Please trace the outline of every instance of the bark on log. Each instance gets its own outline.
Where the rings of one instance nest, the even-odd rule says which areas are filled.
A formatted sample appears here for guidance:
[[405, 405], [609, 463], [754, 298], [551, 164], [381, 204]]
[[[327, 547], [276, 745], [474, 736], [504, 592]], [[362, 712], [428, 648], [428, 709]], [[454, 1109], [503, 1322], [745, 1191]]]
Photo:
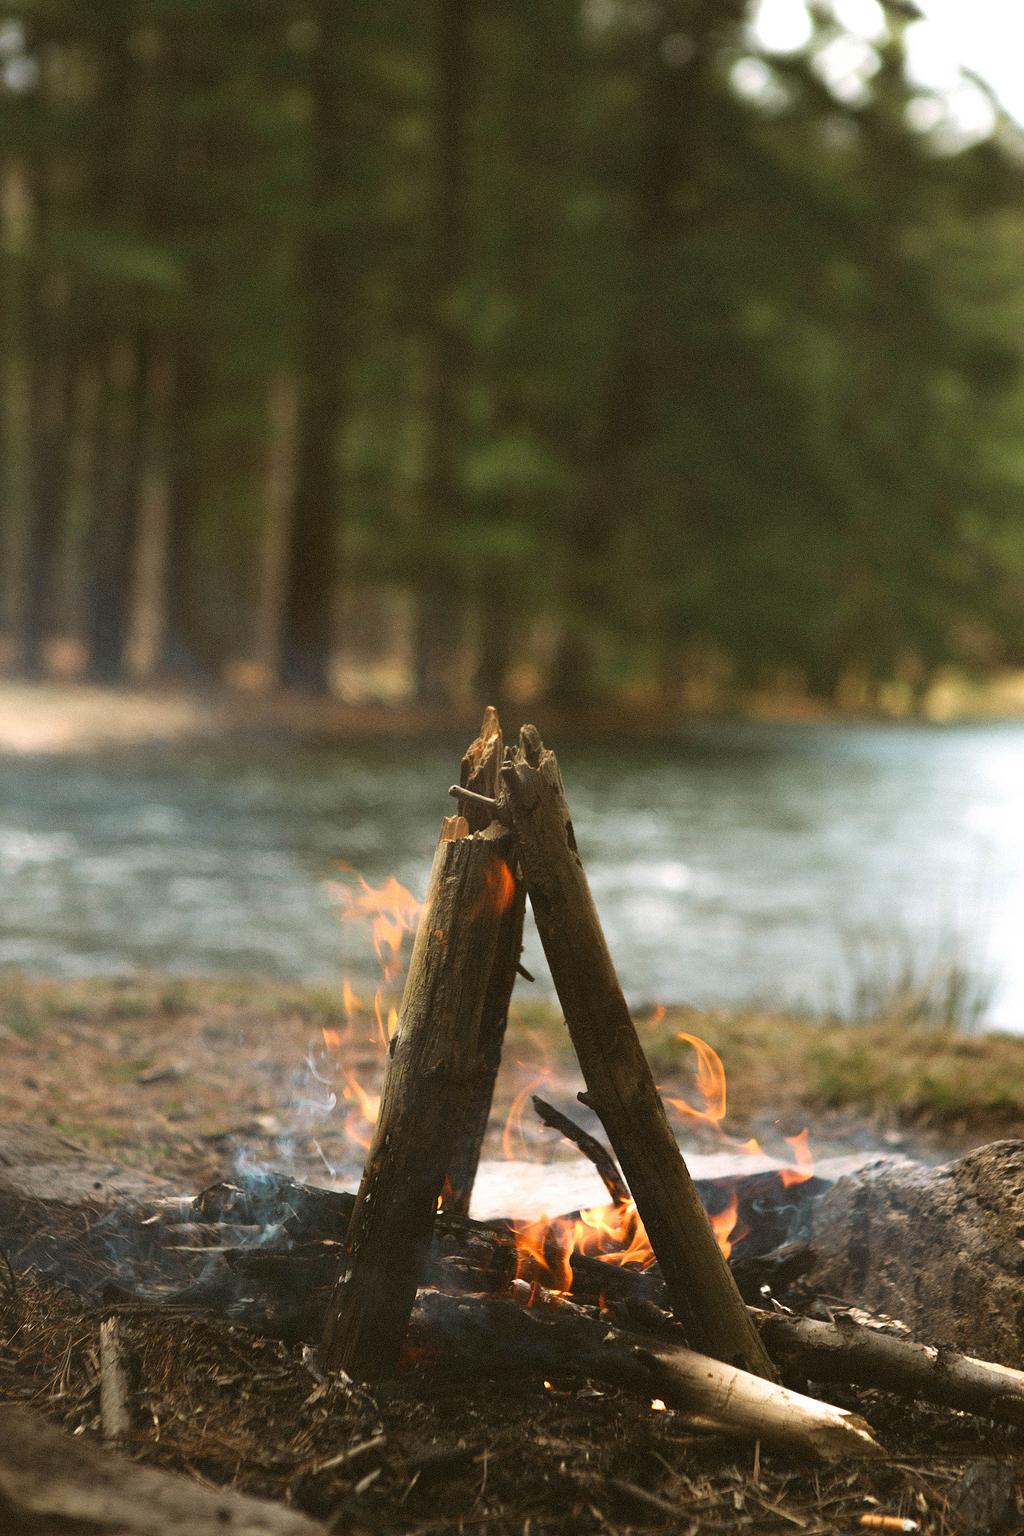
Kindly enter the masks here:
[[509, 1302], [423, 1292], [413, 1313], [417, 1340], [470, 1372], [504, 1375], [511, 1371], [550, 1375], [570, 1370], [684, 1410], [702, 1427], [775, 1445], [813, 1460], [828, 1462], [847, 1457], [875, 1457], [883, 1452], [860, 1417], [673, 1344], [665, 1344], [583, 1317], [570, 1304], [549, 1312], [523, 1308]]
[[602, 1121], [660, 1265], [674, 1312], [694, 1349], [772, 1380], [776, 1374], [728, 1269], [671, 1130], [613, 967], [579, 854], [555, 755], [544, 748], [535, 727], [525, 726], [514, 759], [502, 767], [501, 779], [518, 839], [520, 860], [541, 939], [587, 1088], [586, 1101]]
[[[526, 891], [515, 859], [508, 864], [516, 882], [514, 895], [503, 915], [480, 1024], [477, 1073], [448, 1171], [442, 1207], [449, 1214], [467, 1215], [490, 1114], [522, 943], [526, 898]], [[488, 705], [479, 736], [471, 745], [461, 763], [459, 786], [494, 800], [499, 792], [499, 773], [503, 755], [503, 739], [497, 712]], [[494, 819], [485, 808], [466, 800], [460, 807], [472, 832], [483, 832]]]
[[1024, 1368], [1024, 1309], [1021, 1299], [1024, 1276], [1024, 1141], [1001, 1141], [978, 1149], [939, 1169], [890, 1158], [840, 1179], [813, 1205], [809, 1240], [817, 1260], [806, 1281], [809, 1289], [899, 1320], [918, 1338], [936, 1340], [965, 1353], [1018, 1369]]
[[472, 836], [463, 817], [446, 818], [435, 857], [411, 960], [396, 1033], [390, 1043], [378, 1117], [347, 1236], [339, 1279], [330, 1304], [324, 1343], [326, 1363], [360, 1380], [390, 1374], [397, 1361], [430, 1243], [437, 1206], [476, 1071], [481, 1017], [502, 917], [515, 886], [507, 863], [513, 856], [513, 838], [498, 822]]
[[813, 1381], [829, 1381], [873, 1387], [1010, 1422], [1024, 1423], [1024, 1372], [962, 1355], [956, 1351], [918, 1344], [859, 1324], [842, 1313], [831, 1323], [766, 1313], [760, 1323], [760, 1334], [776, 1363], [794, 1366]]
[[192, 1479], [137, 1464], [56, 1429], [20, 1407], [0, 1406], [0, 1529], [23, 1536], [80, 1536], [87, 1531], [93, 1536], [325, 1536], [325, 1526], [293, 1510], [227, 1490], [213, 1490]]

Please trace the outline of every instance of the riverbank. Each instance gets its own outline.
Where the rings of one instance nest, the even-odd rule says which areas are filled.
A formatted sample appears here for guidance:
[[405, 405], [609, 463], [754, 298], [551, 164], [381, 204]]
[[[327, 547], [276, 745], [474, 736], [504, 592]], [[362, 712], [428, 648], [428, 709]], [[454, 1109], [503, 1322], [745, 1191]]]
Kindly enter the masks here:
[[[476, 733], [481, 705], [427, 707], [410, 703], [346, 702], [337, 698], [284, 689], [260, 694], [218, 685], [196, 690], [172, 684], [144, 689], [93, 684], [0, 679], [0, 755], [80, 755], [126, 747], [255, 733], [325, 741], [380, 736], [410, 737], [440, 732]], [[682, 692], [675, 702], [640, 694], [578, 710], [565, 710], [544, 702], [502, 706], [506, 737], [511, 740], [526, 719], [536, 723], [546, 737], [583, 740], [654, 739], [674, 735], [689, 724], [726, 719], [809, 725], [875, 722], [982, 723], [1024, 719], [1024, 671], [1010, 670], [978, 682], [953, 669], [944, 669], [920, 697], [894, 685], [845, 692], [835, 702], [786, 691], [738, 691], [707, 698]]]
[[[315, 1180], [328, 1170], [348, 1181], [358, 1177], [384, 1058], [375, 1019], [346, 1017], [342, 987], [298, 986], [269, 981], [150, 978], [70, 981], [31, 980], [8, 973], [0, 977], [0, 1117], [50, 1125], [128, 1163], [195, 1185], [226, 1175], [241, 1158]], [[964, 1035], [887, 1019], [859, 1026], [799, 1020], [786, 1015], [672, 1010], [636, 1021], [664, 1096], [703, 1107], [695, 1086], [696, 1057], [680, 1032], [702, 1037], [719, 1053], [729, 1081], [723, 1131], [737, 1143], [755, 1135], [767, 1152], [792, 1157], [783, 1140], [808, 1125], [818, 1154], [876, 1146], [937, 1157], [997, 1138], [1024, 1136], [1024, 1038], [994, 1034]], [[580, 1082], [561, 1017], [548, 1005], [527, 1003], [514, 1009], [485, 1155], [522, 1159], [570, 1155], [558, 1138], [536, 1126], [525, 1090], [531, 1086], [572, 1113]], [[702, 1151], [722, 1147], [720, 1132], [677, 1108], [669, 1108], [676, 1130]]]

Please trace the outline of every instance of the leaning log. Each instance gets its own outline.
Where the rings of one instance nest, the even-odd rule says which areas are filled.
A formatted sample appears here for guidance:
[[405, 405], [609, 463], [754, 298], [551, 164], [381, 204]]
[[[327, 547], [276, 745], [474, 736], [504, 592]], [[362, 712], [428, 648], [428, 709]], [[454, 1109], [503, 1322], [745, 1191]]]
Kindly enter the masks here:
[[512, 836], [497, 822], [472, 835], [463, 817], [445, 820], [433, 864], [395, 1033], [390, 1042], [378, 1117], [346, 1239], [338, 1282], [329, 1306], [324, 1346], [326, 1364], [363, 1380], [390, 1374], [397, 1362], [415, 1295], [429, 1250], [436, 1210], [476, 1072], [480, 1023], [502, 917], [515, 888], [508, 862], [514, 857]]
[[760, 1324], [760, 1333], [775, 1362], [800, 1372], [814, 1382], [836, 1382], [872, 1387], [1013, 1423], [1024, 1424], [1024, 1372], [963, 1355], [952, 1349], [924, 1345], [859, 1324], [847, 1314], [839, 1313], [831, 1323], [779, 1314], [765, 1314]]
[[722, 1255], [674, 1137], [617, 978], [578, 851], [557, 761], [531, 725], [522, 729], [518, 752], [502, 767], [501, 780], [517, 836], [520, 860], [542, 943], [587, 1088], [584, 1100], [601, 1119], [660, 1265], [672, 1307], [693, 1348], [773, 1381], [775, 1372]]
[[0, 1406], [0, 1527], [4, 1532], [58, 1536], [197, 1536], [325, 1536], [326, 1527], [297, 1511], [227, 1489], [212, 1489], [191, 1478], [140, 1465], [67, 1434], [20, 1407]]
[[[467, 1215], [490, 1115], [507, 1024], [508, 1014], [522, 948], [526, 893], [516, 859], [510, 859], [509, 867], [516, 886], [502, 917], [480, 1023], [476, 1073], [449, 1166], [443, 1198], [443, 1209], [450, 1214]], [[478, 739], [472, 743], [463, 760], [460, 772], [460, 787], [490, 800], [498, 794], [503, 740], [497, 712], [488, 705]], [[490, 809], [466, 798], [460, 807], [472, 832], [483, 831], [495, 820]]]

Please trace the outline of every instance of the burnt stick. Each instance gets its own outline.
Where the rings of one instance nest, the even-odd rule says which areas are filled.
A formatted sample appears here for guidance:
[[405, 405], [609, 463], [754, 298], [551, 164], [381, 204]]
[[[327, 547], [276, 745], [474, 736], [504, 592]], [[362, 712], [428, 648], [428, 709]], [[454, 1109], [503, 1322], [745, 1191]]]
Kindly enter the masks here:
[[631, 1197], [613, 1157], [599, 1141], [554, 1107], [535, 1094], [532, 1103], [543, 1124], [558, 1131], [573, 1144], [593, 1163], [607, 1190], [614, 1206], [626, 1203]]

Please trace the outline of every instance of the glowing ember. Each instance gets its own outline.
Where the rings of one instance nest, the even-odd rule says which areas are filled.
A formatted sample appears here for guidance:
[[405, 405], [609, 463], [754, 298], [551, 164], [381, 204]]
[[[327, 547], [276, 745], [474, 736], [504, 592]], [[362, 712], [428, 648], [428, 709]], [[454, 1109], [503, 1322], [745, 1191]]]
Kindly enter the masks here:
[[485, 873], [485, 889], [481, 894], [471, 914], [471, 920], [478, 916], [491, 914], [499, 915], [507, 909], [515, 893], [515, 881], [506, 863], [499, 859], [489, 865]]
[[668, 1411], [664, 1401], [656, 1398], [651, 1403], [652, 1410], [657, 1411]]

